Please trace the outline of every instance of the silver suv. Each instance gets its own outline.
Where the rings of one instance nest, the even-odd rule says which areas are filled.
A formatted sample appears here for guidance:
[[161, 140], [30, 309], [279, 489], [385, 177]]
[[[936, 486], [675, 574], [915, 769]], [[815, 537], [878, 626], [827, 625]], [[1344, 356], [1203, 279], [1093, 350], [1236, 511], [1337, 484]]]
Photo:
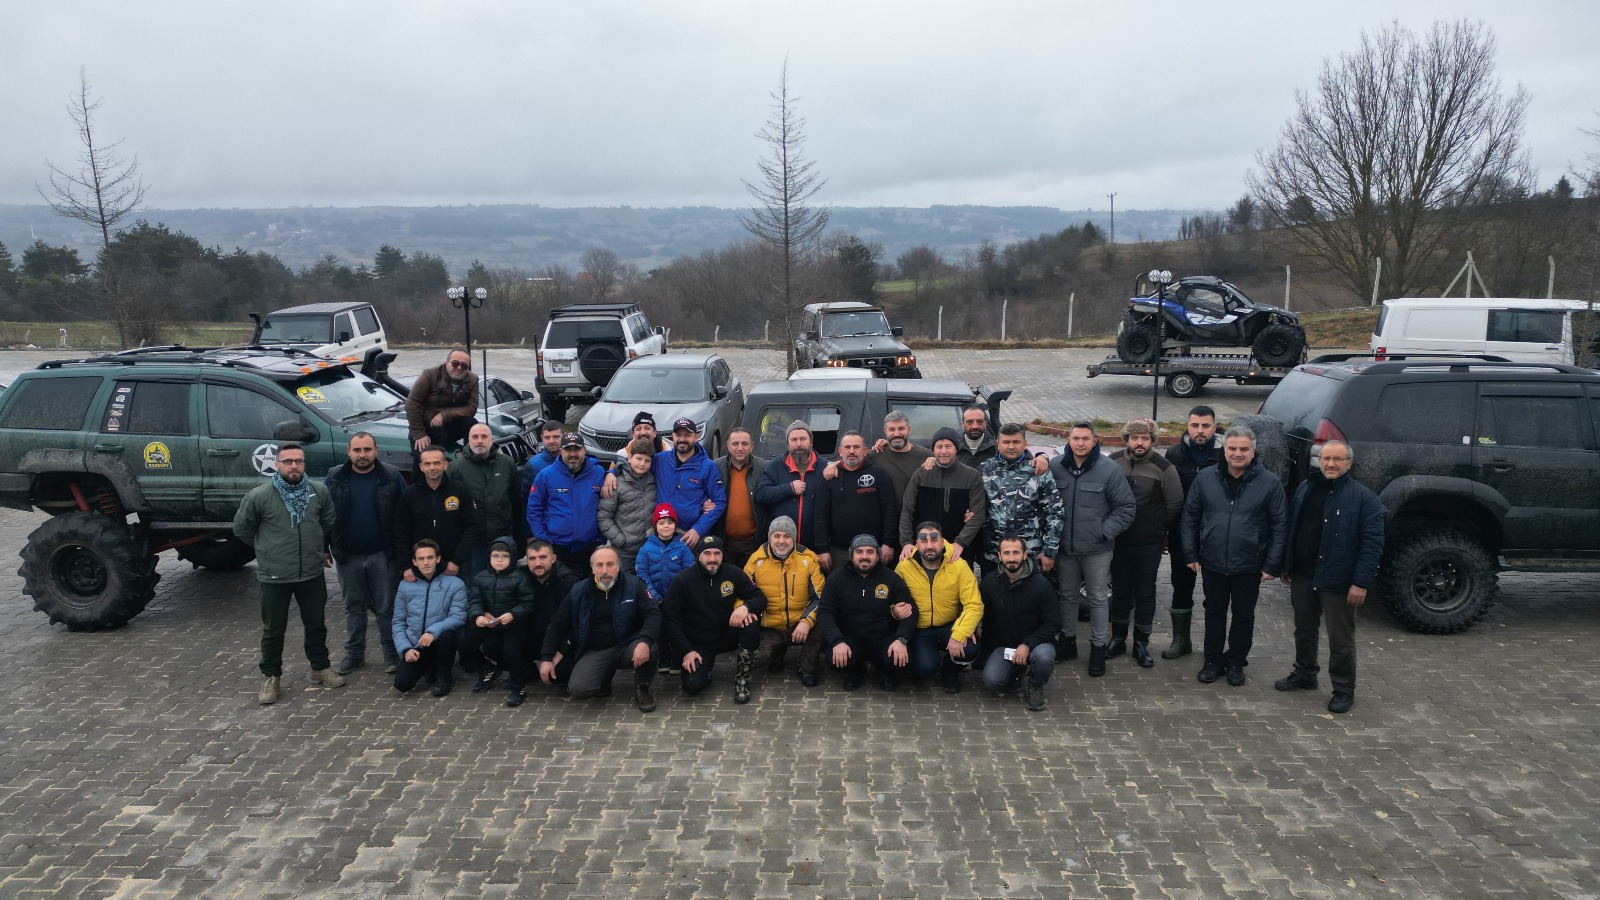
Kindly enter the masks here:
[[651, 326], [637, 304], [582, 304], [558, 307], [552, 310], [538, 354], [537, 389], [548, 415], [563, 420], [572, 401], [592, 398], [594, 388], [606, 386], [618, 369], [630, 359], [664, 353], [667, 347], [664, 328]]

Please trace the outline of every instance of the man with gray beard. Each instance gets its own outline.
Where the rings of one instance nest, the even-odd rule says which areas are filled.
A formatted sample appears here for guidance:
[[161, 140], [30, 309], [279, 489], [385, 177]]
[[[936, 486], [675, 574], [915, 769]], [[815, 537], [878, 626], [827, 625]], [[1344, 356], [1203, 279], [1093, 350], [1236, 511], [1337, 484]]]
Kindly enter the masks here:
[[[509, 457], [496, 451], [490, 426], [480, 423], [472, 426], [468, 434], [468, 447], [449, 465], [448, 474], [458, 479], [468, 487], [477, 505], [482, 535], [514, 535], [521, 539], [527, 531], [523, 505], [526, 501], [519, 496], [520, 484], [515, 465]], [[470, 585], [476, 574], [487, 568], [487, 545], [476, 544], [470, 548], [466, 565], [461, 573], [464, 582]]]

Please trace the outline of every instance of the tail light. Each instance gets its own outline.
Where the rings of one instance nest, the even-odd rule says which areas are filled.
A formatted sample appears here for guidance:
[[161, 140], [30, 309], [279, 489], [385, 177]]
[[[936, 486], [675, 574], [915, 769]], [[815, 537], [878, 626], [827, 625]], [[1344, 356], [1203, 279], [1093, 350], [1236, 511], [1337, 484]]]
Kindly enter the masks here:
[[1314, 454], [1320, 455], [1320, 447], [1324, 444], [1331, 441], [1337, 441], [1348, 445], [1348, 441], [1337, 426], [1328, 419], [1324, 418], [1319, 420], [1311, 441], [1311, 448]]
[[1379, 347], [1375, 349], [1374, 356], [1377, 361], [1384, 361], [1386, 358], [1386, 347]]

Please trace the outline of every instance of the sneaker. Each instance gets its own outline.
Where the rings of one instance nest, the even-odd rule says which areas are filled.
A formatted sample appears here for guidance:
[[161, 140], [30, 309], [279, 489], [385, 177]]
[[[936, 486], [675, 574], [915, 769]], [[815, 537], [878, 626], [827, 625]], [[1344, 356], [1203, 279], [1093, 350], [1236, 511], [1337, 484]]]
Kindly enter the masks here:
[[398, 659], [388, 659], [385, 663], [384, 672], [391, 675], [398, 673]]
[[1354, 696], [1352, 691], [1334, 691], [1327, 707], [1329, 712], [1337, 714], [1347, 713], [1354, 705]]
[[1107, 647], [1091, 645], [1090, 650], [1090, 658], [1087, 668], [1087, 674], [1091, 677], [1102, 677], [1106, 674], [1107, 654]]
[[1306, 678], [1292, 674], [1274, 682], [1274, 688], [1279, 691], [1316, 690], [1319, 686], [1316, 678]]
[[347, 675], [364, 664], [364, 659], [351, 657], [347, 657], [342, 660], [334, 667], [334, 671], [340, 675]]
[[679, 661], [663, 663], [660, 667], [660, 673], [668, 675], [682, 675], [681, 657]]
[[960, 673], [960, 669], [951, 667], [945, 670], [942, 674], [943, 688], [947, 694], [959, 694], [961, 690]]
[[258, 702], [262, 705], [269, 705], [275, 703], [279, 698], [279, 686], [280, 678], [276, 676], [264, 676], [258, 694]]
[[651, 684], [644, 681], [640, 681], [635, 684], [634, 699], [642, 713], [648, 713], [655, 710], [656, 704]]
[[495, 667], [489, 666], [485, 666], [472, 689], [472, 693], [483, 693], [488, 691], [493, 688], [499, 679], [499, 670]]
[[505, 699], [505, 706], [514, 708], [520, 706], [524, 701], [526, 696], [524, 686], [520, 684], [512, 683], [509, 687], [507, 695]]
[[312, 672], [312, 679], [326, 687], [332, 688], [344, 686], [347, 682], [342, 676], [330, 668], [319, 669]]
[[1210, 684], [1215, 682], [1222, 673], [1222, 666], [1218, 663], [1206, 662], [1197, 675], [1197, 680], [1202, 683]]
[[1226, 681], [1231, 686], [1243, 686], [1246, 682], [1246, 678], [1243, 666], [1236, 664], [1229, 664], [1226, 668]]
[[1025, 698], [1028, 710], [1035, 712], [1043, 710], [1046, 705], [1042, 685], [1034, 684], [1030, 682], [1025, 693]]
[[446, 696], [453, 690], [453, 678], [447, 677], [441, 679], [437, 679], [434, 684], [431, 691], [432, 696], [437, 698]]

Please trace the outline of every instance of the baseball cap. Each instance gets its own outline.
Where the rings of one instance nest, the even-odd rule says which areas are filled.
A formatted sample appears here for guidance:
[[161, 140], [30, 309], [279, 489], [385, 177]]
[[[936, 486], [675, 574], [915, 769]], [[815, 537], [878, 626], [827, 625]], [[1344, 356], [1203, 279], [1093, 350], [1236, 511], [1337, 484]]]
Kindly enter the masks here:
[[585, 446], [582, 436], [575, 432], [568, 432], [561, 438], [560, 449], [582, 448]]
[[692, 419], [685, 417], [680, 417], [674, 422], [673, 429], [674, 433], [680, 431], [687, 431], [697, 434], [699, 430], [696, 424]]

